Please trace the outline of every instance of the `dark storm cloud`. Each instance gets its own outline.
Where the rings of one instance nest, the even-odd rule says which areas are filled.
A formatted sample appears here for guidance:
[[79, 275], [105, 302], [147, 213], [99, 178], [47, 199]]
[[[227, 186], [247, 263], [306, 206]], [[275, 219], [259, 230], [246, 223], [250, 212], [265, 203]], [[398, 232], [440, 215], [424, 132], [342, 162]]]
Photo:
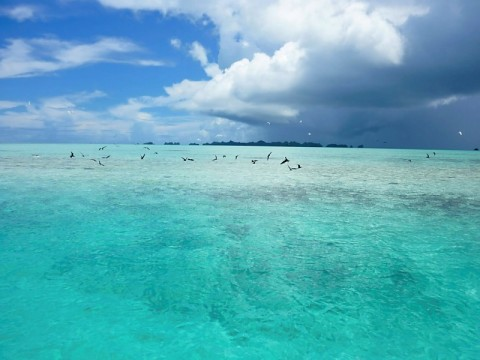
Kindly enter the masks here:
[[[401, 29], [405, 40], [405, 55], [400, 65], [378, 65], [360, 61], [347, 51], [327, 69], [319, 68], [318, 73], [310, 76], [306, 83], [306, 92], [298, 95], [298, 99], [306, 103], [323, 105], [314, 111], [311, 107], [304, 111], [303, 117], [322, 119], [327, 113], [324, 109], [329, 108], [328, 117], [335, 116], [338, 123], [328, 129], [317, 119], [317, 129], [325, 133], [330, 129], [339, 138], [348, 141], [372, 141], [376, 139], [389, 138], [385, 145], [381, 140], [378, 146], [414, 147], [439, 146], [467, 148], [478, 147], [480, 130], [477, 115], [480, 105], [478, 94], [480, 90], [480, 23], [477, 18], [480, 13], [480, 1], [436, 2], [429, 3], [430, 12], [424, 16], [411, 18]], [[458, 128], [469, 129], [470, 138], [458, 138]]]
[[411, 18], [401, 30], [405, 40], [405, 57], [400, 65], [392, 65], [374, 64], [357, 59], [352, 51], [337, 53], [334, 59], [313, 58], [317, 63], [318, 73], [308, 75], [305, 98], [309, 98], [311, 102], [340, 107], [364, 107], [387, 108], [422, 106], [436, 99], [453, 95], [469, 95], [477, 93], [480, 89], [480, 23], [477, 18], [480, 13], [480, 2], [462, 2], [462, 6], [447, 2], [440, 1], [430, 4], [430, 12], [425, 16]]

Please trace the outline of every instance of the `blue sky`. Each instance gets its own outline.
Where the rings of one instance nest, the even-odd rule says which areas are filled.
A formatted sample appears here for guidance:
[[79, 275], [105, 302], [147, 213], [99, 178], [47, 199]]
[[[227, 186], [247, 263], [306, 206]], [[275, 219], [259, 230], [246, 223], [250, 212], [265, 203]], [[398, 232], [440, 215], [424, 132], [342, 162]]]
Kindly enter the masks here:
[[310, 0], [207, 1], [125, 0], [48, 0], [40, 2], [6, 1], [0, 7], [0, 142], [35, 142], [122, 143], [178, 141], [182, 143], [220, 141], [308, 141], [382, 147], [397, 147], [471, 149], [480, 146], [480, 21], [480, 2], [473, 0]]

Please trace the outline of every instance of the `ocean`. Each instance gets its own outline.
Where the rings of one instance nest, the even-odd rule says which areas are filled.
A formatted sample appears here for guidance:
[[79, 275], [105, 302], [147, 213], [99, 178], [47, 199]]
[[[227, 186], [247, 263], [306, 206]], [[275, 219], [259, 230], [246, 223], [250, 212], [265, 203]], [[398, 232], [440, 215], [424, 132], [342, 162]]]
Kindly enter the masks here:
[[[422, 150], [148, 145], [101, 145], [0, 144], [0, 359], [22, 359], [479, 359], [480, 351], [480, 153], [472, 151]], [[286, 156], [291, 162], [280, 164]]]

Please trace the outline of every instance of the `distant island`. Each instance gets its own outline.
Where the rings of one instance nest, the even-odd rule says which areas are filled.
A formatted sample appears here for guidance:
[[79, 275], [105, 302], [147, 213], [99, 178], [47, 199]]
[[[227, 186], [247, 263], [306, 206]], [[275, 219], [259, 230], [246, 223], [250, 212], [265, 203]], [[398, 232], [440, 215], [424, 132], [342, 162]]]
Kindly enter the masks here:
[[[283, 147], [323, 147], [323, 145], [319, 143], [309, 142], [305, 142], [301, 143], [293, 141], [275, 142], [266, 142], [261, 140], [256, 142], [234, 142], [236, 141], [204, 143], [203, 145], [229, 146], [260, 146]], [[352, 148], [353, 146], [349, 146], [345, 144], [329, 144], [325, 147], [336, 148]], [[359, 145], [358, 148], [363, 148], [363, 145]]]
[[164, 145], [180, 145], [180, 143], [178, 142], [165, 142]]

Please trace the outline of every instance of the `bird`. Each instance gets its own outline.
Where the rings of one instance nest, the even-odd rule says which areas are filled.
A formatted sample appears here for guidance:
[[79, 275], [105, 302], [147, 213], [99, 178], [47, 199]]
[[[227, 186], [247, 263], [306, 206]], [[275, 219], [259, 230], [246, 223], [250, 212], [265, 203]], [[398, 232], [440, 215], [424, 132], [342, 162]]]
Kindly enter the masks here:
[[214, 161], [218, 160], [217, 155], [216, 154], [214, 159], [211, 160]]
[[427, 154], [426, 158], [430, 158], [429, 154], [427, 152]]
[[82, 157], [86, 157], [85, 156], [82, 152], [81, 155]]
[[299, 164], [297, 164], [297, 168], [300, 169], [301, 167], [301, 165]]
[[269, 160], [270, 156], [272, 153], [271, 151], [267, 156], [267, 160]]
[[239, 155], [236, 155], [235, 157], [235, 161], [237, 159]]
[[144, 148], [148, 150], [150, 150], [150, 148], [146, 146]]
[[70, 158], [76, 157], [75, 156], [73, 152], [72, 153], [71, 151]]
[[141, 157], [142, 161], [144, 159], [145, 155], [144, 153]]
[[107, 159], [110, 158], [110, 155], [102, 157], [103, 159]]
[[100, 159], [98, 162], [99, 165], [104, 166], [106, 166], [100, 162]]
[[252, 161], [251, 159], [252, 164], [257, 164], [255, 163], [259, 160], [256, 159], [253, 159]]
[[108, 146], [102, 146], [104, 147], [100, 147], [99, 150], [103, 150]]
[[92, 161], [97, 162], [97, 160], [92, 158], [93, 159], [89, 159]]
[[184, 160], [182, 161], [187, 161], [187, 158], [183, 157], [180, 157]]
[[194, 161], [194, 159], [192, 158], [187, 158], [188, 161]]
[[285, 159], [279, 164], [284, 164], [285, 163], [290, 161], [288, 160], [286, 156]]
[[226, 158], [226, 155], [223, 155], [223, 158]]

